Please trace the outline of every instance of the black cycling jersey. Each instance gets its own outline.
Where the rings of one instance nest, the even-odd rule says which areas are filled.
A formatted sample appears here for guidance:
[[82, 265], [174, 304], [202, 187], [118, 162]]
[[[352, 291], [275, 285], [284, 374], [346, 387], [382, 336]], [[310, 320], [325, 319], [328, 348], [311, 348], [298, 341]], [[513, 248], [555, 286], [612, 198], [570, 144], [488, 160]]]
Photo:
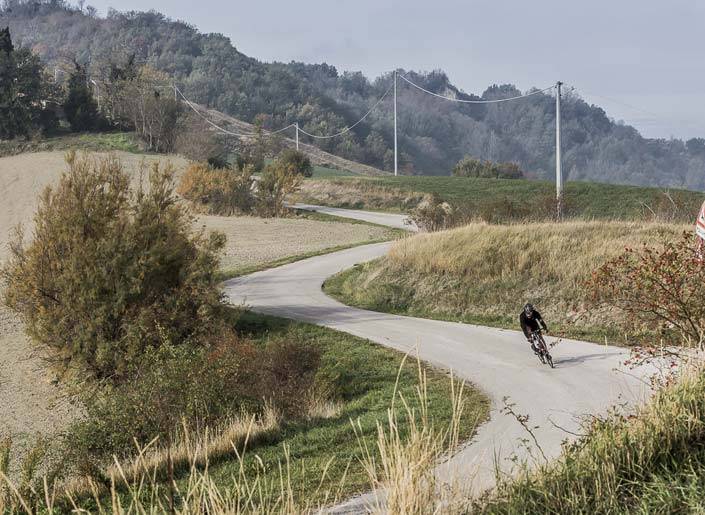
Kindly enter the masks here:
[[547, 327], [540, 313], [535, 309], [531, 318], [527, 317], [524, 311], [521, 312], [519, 319], [522, 330], [528, 339], [533, 331], [539, 330], [539, 324], [542, 326], [544, 331], [547, 331]]

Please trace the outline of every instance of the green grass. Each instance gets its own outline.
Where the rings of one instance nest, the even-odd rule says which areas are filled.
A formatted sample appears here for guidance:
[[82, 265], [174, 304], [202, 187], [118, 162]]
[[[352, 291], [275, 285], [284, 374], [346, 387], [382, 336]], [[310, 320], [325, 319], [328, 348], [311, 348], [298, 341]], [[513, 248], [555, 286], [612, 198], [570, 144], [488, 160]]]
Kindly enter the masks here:
[[[333, 378], [339, 389], [337, 394], [344, 403], [340, 414], [332, 419], [293, 423], [284, 426], [277, 437], [250, 449], [245, 459], [245, 466], [254, 468], [260, 459], [266, 470], [264, 481], [278, 478], [279, 471], [278, 464], [284, 460], [284, 445], [288, 447], [292, 463], [291, 482], [299, 499], [309, 499], [319, 482], [323, 470], [330, 459], [334, 458], [329, 469], [329, 481], [332, 487], [347, 469], [347, 478], [340, 496], [345, 497], [369, 488], [368, 479], [359, 461], [362, 456], [352, 428], [351, 421], [360, 422], [363, 440], [374, 449], [377, 433], [377, 421], [385, 421], [392, 399], [402, 354], [357, 337], [314, 325], [245, 312], [237, 321], [237, 330], [261, 343], [271, 338], [291, 337], [310, 342], [322, 351], [321, 373], [326, 377]], [[451, 412], [450, 379], [445, 373], [424, 366], [428, 376], [428, 398], [431, 417], [440, 428], [450, 423]], [[487, 418], [489, 405], [486, 397], [474, 388], [466, 387], [466, 408], [463, 418], [461, 437], [466, 439], [472, 435], [476, 426]], [[401, 370], [399, 377], [399, 390], [408, 400], [413, 400], [418, 380], [417, 363], [410, 358]], [[212, 465], [210, 470], [211, 478], [226, 485], [239, 466], [235, 460]], [[400, 413], [403, 408], [397, 404]]]
[[[333, 178], [328, 180], [361, 189], [378, 188], [407, 192], [426, 193], [435, 193], [461, 207], [480, 212], [500, 204], [510, 204], [519, 208], [524, 205], [529, 205], [538, 198], [548, 198], [556, 192], [554, 183], [546, 181], [471, 178], [440, 176], [402, 176], [398, 177]], [[654, 188], [582, 182], [567, 182], [565, 188], [567, 207], [573, 215], [585, 219], [639, 220], [650, 215], [649, 207], [657, 212], [669, 212], [673, 206], [662, 188]], [[677, 219], [683, 220], [685, 216], [693, 220], [705, 196], [702, 192], [674, 189], [667, 189], [677, 206]], [[409, 209], [393, 201], [382, 209], [393, 211]]]
[[312, 178], [325, 178], [348, 177], [359, 177], [359, 174], [346, 170], [327, 167], [323, 166], [315, 165], [313, 168], [313, 174]]
[[86, 133], [78, 134], [70, 133], [34, 140], [25, 140], [17, 139], [0, 143], [0, 157], [24, 153], [62, 150], [107, 151], [121, 151], [133, 153], [144, 153], [139, 144], [135, 134], [128, 132], [113, 132], [109, 133]]

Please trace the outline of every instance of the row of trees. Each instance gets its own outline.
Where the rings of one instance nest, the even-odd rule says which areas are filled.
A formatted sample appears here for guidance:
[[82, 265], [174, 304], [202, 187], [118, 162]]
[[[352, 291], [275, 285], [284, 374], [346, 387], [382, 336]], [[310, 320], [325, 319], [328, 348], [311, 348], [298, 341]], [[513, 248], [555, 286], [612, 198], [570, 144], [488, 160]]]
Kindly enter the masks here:
[[[190, 122], [177, 101], [169, 93], [172, 84], [167, 75], [148, 66], [138, 66], [131, 57], [123, 64], [109, 63], [107, 71], [94, 79], [90, 76], [89, 67], [72, 59], [68, 78], [64, 83], [49, 75], [37, 55], [23, 47], [17, 49], [13, 43], [9, 28], [0, 30], [0, 139], [12, 139], [18, 137], [50, 132], [58, 127], [63, 117], [71, 130], [78, 132], [115, 129], [135, 130], [143, 140], [147, 149], [159, 152], [169, 152], [173, 150], [179, 134], [190, 130], [201, 132], [203, 128]], [[193, 135], [183, 135], [184, 140], [188, 139]], [[205, 148], [216, 153], [220, 150]]]

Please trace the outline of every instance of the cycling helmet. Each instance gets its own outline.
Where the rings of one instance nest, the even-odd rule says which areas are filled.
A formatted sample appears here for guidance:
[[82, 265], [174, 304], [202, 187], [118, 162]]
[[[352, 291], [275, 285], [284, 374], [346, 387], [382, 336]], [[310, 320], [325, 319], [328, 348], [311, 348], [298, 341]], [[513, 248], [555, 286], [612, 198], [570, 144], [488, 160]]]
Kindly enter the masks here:
[[524, 312], [527, 317], [531, 317], [532, 316], [534, 312], [534, 308], [532, 304], [528, 303], [524, 306], [523, 310]]

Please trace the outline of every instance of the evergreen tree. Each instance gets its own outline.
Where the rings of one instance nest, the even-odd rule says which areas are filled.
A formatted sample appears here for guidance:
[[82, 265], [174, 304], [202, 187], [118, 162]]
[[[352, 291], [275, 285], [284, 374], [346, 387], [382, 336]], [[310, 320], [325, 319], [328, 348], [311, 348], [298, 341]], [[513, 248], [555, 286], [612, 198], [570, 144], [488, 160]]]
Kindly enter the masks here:
[[39, 122], [42, 108], [41, 103], [41, 96], [43, 72], [39, 59], [28, 50], [23, 48], [15, 49], [10, 34], [9, 28], [0, 30], [0, 139], [10, 139], [23, 135], [27, 135]]
[[68, 84], [68, 91], [64, 106], [65, 115], [73, 131], [88, 131], [95, 128], [98, 124], [98, 120], [99, 116], [96, 103], [88, 86], [88, 79], [86, 67], [74, 62], [75, 68], [70, 77]]

